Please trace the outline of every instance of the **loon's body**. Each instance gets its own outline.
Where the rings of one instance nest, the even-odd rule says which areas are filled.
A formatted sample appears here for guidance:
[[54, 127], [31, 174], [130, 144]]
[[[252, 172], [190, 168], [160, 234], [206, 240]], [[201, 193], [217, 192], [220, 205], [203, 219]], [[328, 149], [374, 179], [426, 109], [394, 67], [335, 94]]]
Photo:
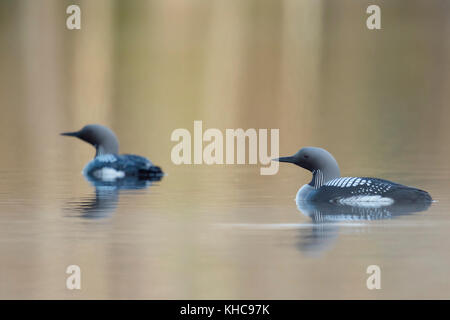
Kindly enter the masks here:
[[140, 179], [150, 179], [162, 177], [163, 173], [161, 169], [157, 166], [154, 166], [151, 161], [141, 156], [126, 154], [118, 155], [109, 154], [105, 155], [101, 155], [97, 156], [87, 164], [83, 170], [84, 174], [103, 180], [109, 181], [110, 180], [114, 180], [118, 178], [132, 177], [136, 177]]
[[387, 206], [396, 203], [431, 202], [432, 198], [427, 192], [419, 189], [406, 186], [386, 180], [382, 179], [366, 177], [340, 177], [340, 171], [337, 163], [333, 156], [327, 151], [321, 148], [307, 147], [302, 149], [293, 156], [275, 159], [281, 162], [287, 162], [295, 164], [312, 172], [313, 176], [310, 183], [300, 188], [297, 195], [297, 201], [329, 202], [346, 205], [357, 205], [363, 203], [374, 203]]
[[114, 181], [118, 179], [133, 177], [137, 179], [148, 180], [159, 180], [164, 175], [160, 167], [153, 165], [151, 161], [141, 156], [128, 154], [119, 155], [119, 145], [118, 140], [114, 133], [106, 127], [99, 125], [87, 125], [79, 131], [62, 133], [62, 135], [76, 137], [93, 145], [96, 149], [96, 157], [86, 165], [82, 172], [87, 176], [106, 181]]

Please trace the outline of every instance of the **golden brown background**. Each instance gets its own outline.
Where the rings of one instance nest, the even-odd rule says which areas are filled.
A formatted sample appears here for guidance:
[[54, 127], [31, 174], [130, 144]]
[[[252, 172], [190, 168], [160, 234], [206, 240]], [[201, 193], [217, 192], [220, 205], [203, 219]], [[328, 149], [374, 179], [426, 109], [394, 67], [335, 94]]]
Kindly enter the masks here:
[[[450, 298], [449, 208], [450, 150], [450, 1], [429, 1], [211, 0], [118, 1], [0, 0], [0, 242], [0, 298]], [[312, 257], [295, 246], [307, 229], [296, 225], [311, 222], [297, 211], [293, 199], [298, 188], [309, 179], [309, 172], [283, 164], [277, 176], [261, 177], [257, 166], [174, 166], [170, 159], [172, 130], [179, 128], [193, 129], [193, 120], [203, 120], [203, 128], [280, 128], [280, 154], [289, 155], [305, 145], [322, 146], [334, 154], [344, 175], [374, 175], [427, 189], [438, 200], [428, 212], [409, 217], [341, 228], [333, 248]], [[67, 212], [68, 203], [91, 197], [94, 191], [79, 172], [95, 152], [86, 144], [58, 136], [58, 132], [76, 130], [88, 123], [101, 123], [112, 127], [120, 139], [122, 152], [145, 155], [169, 173], [160, 183], [145, 190], [121, 193], [116, 212], [107, 219], [87, 220]], [[65, 267], [77, 263], [82, 269], [82, 291], [65, 290]], [[366, 290], [366, 266], [379, 263], [383, 271], [382, 291]], [[382, 30], [371, 31], [366, 28], [366, 9], [371, 3], [381, 6]], [[67, 30], [65, 9], [70, 4], [81, 5], [82, 30]], [[292, 224], [285, 228], [237, 228], [239, 224]]]

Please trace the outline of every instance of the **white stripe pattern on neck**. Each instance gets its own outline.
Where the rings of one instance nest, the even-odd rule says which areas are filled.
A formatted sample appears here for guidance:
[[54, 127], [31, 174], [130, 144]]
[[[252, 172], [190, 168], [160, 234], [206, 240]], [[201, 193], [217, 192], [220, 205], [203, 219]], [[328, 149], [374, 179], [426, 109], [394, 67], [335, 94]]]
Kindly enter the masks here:
[[314, 176], [314, 188], [317, 189], [321, 187], [324, 183], [324, 176], [321, 170], [318, 169], [313, 172]]
[[117, 158], [112, 154], [101, 154], [97, 156], [96, 155], [96, 159], [101, 162], [110, 163], [117, 161]]

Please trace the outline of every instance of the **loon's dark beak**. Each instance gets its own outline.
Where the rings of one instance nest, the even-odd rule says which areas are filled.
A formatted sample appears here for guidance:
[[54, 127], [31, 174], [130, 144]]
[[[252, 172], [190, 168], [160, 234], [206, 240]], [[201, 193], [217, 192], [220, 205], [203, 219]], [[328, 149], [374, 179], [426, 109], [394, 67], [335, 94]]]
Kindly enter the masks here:
[[72, 136], [77, 137], [79, 136], [79, 132], [77, 131], [75, 132], [65, 132], [60, 134], [60, 135], [65, 136]]
[[273, 161], [286, 162], [291, 163], [295, 163], [294, 157], [292, 156], [288, 156], [286, 157], [282, 157], [271, 160]]

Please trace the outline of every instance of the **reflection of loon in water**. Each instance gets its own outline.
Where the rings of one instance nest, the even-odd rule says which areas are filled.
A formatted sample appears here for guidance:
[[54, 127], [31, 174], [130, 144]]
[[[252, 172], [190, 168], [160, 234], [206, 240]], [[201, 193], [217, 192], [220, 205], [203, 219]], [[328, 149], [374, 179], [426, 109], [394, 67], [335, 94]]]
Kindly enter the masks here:
[[84, 217], [91, 218], [99, 218], [109, 216], [115, 211], [118, 202], [120, 190], [129, 190], [144, 189], [148, 187], [152, 182], [161, 180], [164, 175], [160, 167], [156, 166], [149, 160], [141, 156], [128, 154], [119, 155], [119, 143], [117, 138], [113, 131], [104, 126], [98, 125], [87, 125], [78, 131], [61, 133], [64, 136], [71, 136], [76, 137], [94, 146], [96, 150], [95, 158], [88, 163], [83, 170], [84, 177], [96, 188], [95, 195], [68, 205], [70, 208], [79, 213]]
[[347, 221], [364, 221], [390, 219], [427, 210], [432, 203], [428, 201], [400, 203], [367, 202], [357, 203], [344, 203], [305, 201], [299, 196], [300, 190], [296, 198], [297, 208], [305, 215], [311, 218], [313, 222], [312, 226], [309, 230], [302, 229], [298, 246], [300, 251], [312, 254], [316, 254], [324, 251], [331, 247], [337, 238], [339, 233], [339, 223]]
[[305, 147], [292, 156], [273, 159], [278, 161], [292, 163], [312, 172], [312, 180], [300, 188], [296, 196], [297, 208], [313, 220], [313, 226], [309, 234], [302, 233], [299, 250], [311, 252], [322, 251], [336, 239], [338, 234], [338, 226], [330, 222], [390, 219], [397, 216], [409, 214], [426, 210], [431, 204], [432, 198], [426, 191], [392, 182], [387, 180], [367, 177], [341, 177], [338, 163], [329, 152], [321, 148], [311, 147]]
[[372, 202], [363, 203], [347, 204], [324, 202], [317, 202], [300, 200], [297, 196], [296, 202], [298, 209], [317, 223], [322, 222], [355, 221], [353, 220], [374, 220], [389, 219], [403, 215], [406, 215], [427, 210], [432, 202], [403, 203], [396, 203], [388, 204]]
[[100, 179], [97, 179], [89, 175], [85, 175], [86, 179], [95, 187], [95, 194], [84, 198], [74, 202], [70, 202], [67, 206], [66, 209], [77, 214], [84, 218], [89, 218], [93, 219], [110, 217], [116, 210], [119, 198], [120, 191], [125, 190], [140, 190], [145, 189], [151, 185], [152, 185], [153, 181], [157, 181], [161, 180], [160, 176], [152, 180], [148, 179], [143, 180], [135, 177], [125, 177], [122, 179], [114, 181], [104, 181]]

